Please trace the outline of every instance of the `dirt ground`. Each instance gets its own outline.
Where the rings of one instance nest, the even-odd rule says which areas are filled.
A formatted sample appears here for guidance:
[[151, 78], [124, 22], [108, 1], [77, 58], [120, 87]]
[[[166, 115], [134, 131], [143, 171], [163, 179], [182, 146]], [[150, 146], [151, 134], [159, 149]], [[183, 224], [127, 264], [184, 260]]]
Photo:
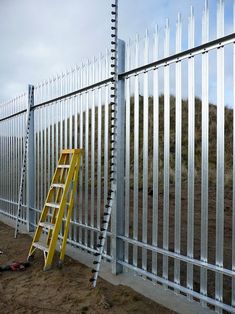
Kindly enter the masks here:
[[[105, 281], [100, 278], [96, 289], [91, 289], [88, 284], [91, 272], [90, 269], [83, 265], [66, 256], [64, 266], [61, 270], [55, 267], [50, 271], [46, 272], [42, 271], [43, 262], [43, 258], [41, 254], [37, 254], [34, 261], [31, 266], [24, 271], [6, 272], [0, 272], [0, 313], [103, 313], [174, 313], [135, 292], [129, 288], [122, 286], [114, 286]], [[31, 241], [30, 236], [20, 234], [17, 239], [13, 239], [13, 229], [1, 223], [0, 224], [0, 250], [4, 253], [0, 255], [0, 265], [17, 261], [25, 261]]]

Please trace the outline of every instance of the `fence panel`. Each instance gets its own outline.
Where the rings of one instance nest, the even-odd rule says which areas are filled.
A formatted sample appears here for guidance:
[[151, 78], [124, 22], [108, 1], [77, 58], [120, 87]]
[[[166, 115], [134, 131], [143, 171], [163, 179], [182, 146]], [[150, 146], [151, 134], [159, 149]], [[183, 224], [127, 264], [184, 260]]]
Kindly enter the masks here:
[[[18, 198], [23, 151], [26, 120], [27, 94], [22, 94], [22, 95], [12, 100], [2, 104], [0, 108], [0, 129], [1, 127], [0, 136], [0, 142], [1, 152], [0, 157], [1, 173], [0, 206], [0, 212], [6, 214], [9, 218], [14, 218], [16, 214]], [[20, 218], [22, 222], [26, 223], [26, 190], [24, 187], [23, 202], [23, 208]]]
[[[183, 36], [183, 23], [179, 14], [176, 28], [170, 27], [167, 19], [163, 36], [156, 26], [154, 33], [147, 31], [143, 38], [138, 35], [126, 45], [125, 69], [118, 75], [123, 85], [121, 97], [125, 97], [125, 118], [120, 122], [125, 125], [122, 131], [125, 139], [125, 165], [124, 184], [119, 190], [125, 189], [123, 235], [113, 234], [109, 228], [104, 255], [108, 260], [112, 260], [112, 248], [119, 259], [116, 262], [124, 268], [186, 296], [190, 300], [200, 300], [202, 306], [212, 308], [219, 312], [225, 311], [234, 312], [235, 300], [234, 272], [235, 268], [235, 163], [234, 158], [235, 142], [235, 112], [231, 104], [225, 107], [225, 102], [232, 101], [225, 93], [230, 87], [234, 100], [235, 52], [235, 33], [224, 35], [224, 1], [218, 0], [217, 15], [217, 39], [209, 39], [209, 8], [206, 0], [202, 20], [201, 46], [195, 45], [199, 38], [192, 8], [189, 19], [187, 37]], [[69, 235], [68, 242], [88, 252], [95, 252], [105, 204], [107, 199], [110, 173], [109, 165], [110, 137], [110, 54], [107, 52], [92, 61], [46, 80], [35, 86], [34, 103], [34, 145], [35, 175], [34, 182], [27, 182], [35, 185], [34, 220], [33, 225], [37, 225], [55, 167], [62, 149], [84, 147], [85, 153], [81, 167], [79, 183]], [[0, 213], [14, 219], [16, 214], [24, 140], [27, 96], [23, 95], [0, 105], [0, 164], [1, 168], [0, 185]], [[21, 220], [25, 225], [27, 216], [26, 188]], [[122, 253], [122, 246], [112, 247], [111, 239], [125, 245]], [[230, 71], [233, 63], [232, 85], [226, 78], [226, 74], [231, 78]], [[181, 49], [187, 43], [187, 49]]]
[[[102, 81], [107, 77], [109, 65], [108, 58], [108, 54], [93, 60], [80, 68], [71, 69], [71, 71], [54, 78], [36, 86], [35, 91], [35, 98], [36, 100], [34, 112], [35, 126], [35, 161], [36, 185], [37, 195], [35, 199], [36, 225], [47, 194], [51, 179], [55, 169], [59, 156], [61, 150], [67, 147], [71, 148], [84, 147], [85, 153], [80, 173], [79, 185], [74, 208], [74, 212], [70, 230], [68, 242], [78, 246], [89, 251], [94, 252], [100, 228], [105, 200], [107, 196], [109, 169], [108, 168], [108, 151], [109, 136], [108, 132], [110, 123], [109, 94], [109, 82], [102, 84]], [[75, 93], [58, 101], [56, 98], [69, 93]], [[110, 240], [108, 238], [108, 246], [106, 252], [108, 257], [110, 254]], [[89, 87], [98, 82], [96, 87]], [[82, 89], [87, 89], [81, 92], [75, 92]]]

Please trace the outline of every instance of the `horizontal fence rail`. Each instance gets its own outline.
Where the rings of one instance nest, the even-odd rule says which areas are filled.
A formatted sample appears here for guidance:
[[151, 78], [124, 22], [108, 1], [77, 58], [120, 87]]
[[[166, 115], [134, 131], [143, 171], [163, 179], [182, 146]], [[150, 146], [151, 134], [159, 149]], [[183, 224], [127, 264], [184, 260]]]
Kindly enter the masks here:
[[[124, 120], [118, 121], [118, 125], [125, 124], [122, 132], [124, 159], [124, 185], [116, 188], [124, 192], [124, 198], [117, 201], [124, 205], [123, 215], [118, 215], [120, 221], [113, 221], [111, 226], [121, 224], [123, 232], [119, 234], [110, 227], [104, 254], [105, 259], [156, 283], [157, 282], [190, 300], [199, 301], [204, 309], [212, 309], [218, 312], [235, 312], [235, 115], [234, 111], [235, 95], [235, 25], [233, 21], [233, 33], [227, 34], [224, 28], [224, 0], [217, 0], [216, 38], [209, 40], [209, 8], [206, 0], [202, 17], [201, 42], [196, 45], [199, 34], [192, 7], [187, 26], [187, 38], [183, 34], [183, 19], [179, 13], [174, 34], [167, 19], [163, 34], [157, 26], [153, 32], [147, 31], [142, 39], [137, 35], [135, 39], [126, 43], [122, 58], [125, 62], [125, 70], [118, 74], [119, 81], [124, 87], [118, 97], [124, 100]], [[103, 211], [108, 194], [109, 177], [111, 109], [110, 90], [112, 82], [110, 75], [110, 53], [106, 52], [94, 60], [37, 84], [34, 90], [32, 155], [30, 161], [33, 171], [29, 169], [24, 189], [23, 204], [20, 220], [23, 225], [36, 227], [61, 150], [83, 147], [85, 152], [80, 171], [79, 185], [74, 204], [74, 210], [69, 234], [68, 243], [90, 253], [95, 253], [102, 222]], [[24, 142], [27, 103], [27, 93], [0, 105], [0, 214], [15, 220]], [[26, 192], [29, 185], [34, 185], [34, 201], [29, 207], [29, 197]], [[113, 248], [116, 240], [123, 244]]]

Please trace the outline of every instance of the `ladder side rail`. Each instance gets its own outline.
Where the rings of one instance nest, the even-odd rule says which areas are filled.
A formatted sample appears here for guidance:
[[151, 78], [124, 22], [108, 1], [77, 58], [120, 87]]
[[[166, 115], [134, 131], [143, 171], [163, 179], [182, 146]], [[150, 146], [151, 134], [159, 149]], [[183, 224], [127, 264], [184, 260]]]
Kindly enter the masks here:
[[64, 258], [65, 254], [65, 251], [67, 240], [69, 229], [70, 222], [73, 208], [74, 206], [74, 196], [76, 192], [78, 182], [79, 170], [80, 166], [81, 154], [79, 153], [76, 166], [74, 173], [73, 180], [73, 184], [72, 189], [70, 193], [69, 206], [67, 210], [67, 214], [66, 221], [65, 229], [62, 243], [59, 261], [60, 264], [63, 263]]

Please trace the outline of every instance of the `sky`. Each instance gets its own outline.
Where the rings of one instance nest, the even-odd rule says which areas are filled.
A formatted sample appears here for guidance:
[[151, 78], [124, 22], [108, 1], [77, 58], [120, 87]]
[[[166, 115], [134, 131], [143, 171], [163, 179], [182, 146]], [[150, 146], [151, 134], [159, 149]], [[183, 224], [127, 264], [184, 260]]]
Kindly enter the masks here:
[[[0, 36], [1, 40], [0, 59], [0, 102], [13, 97], [27, 90], [27, 85], [37, 83], [76, 64], [80, 65], [83, 62], [96, 56], [110, 48], [110, 0], [7, 0], [0, 0]], [[161, 32], [164, 28], [165, 18], [169, 18], [173, 37], [178, 12], [181, 12], [184, 31], [187, 25], [191, 4], [194, 8], [196, 24], [196, 44], [200, 43], [201, 26], [200, 26], [204, 0], [119, 0], [119, 37], [125, 40], [134, 39], [137, 33], [143, 38], [147, 27], [151, 32], [157, 23]], [[232, 0], [225, 0], [225, 33], [232, 32]], [[215, 24], [216, 8], [216, 0], [209, 0], [210, 14], [210, 38], [214, 38], [216, 30]], [[187, 47], [187, 36], [184, 36], [183, 47]], [[172, 44], [171, 50], [175, 49]]]

